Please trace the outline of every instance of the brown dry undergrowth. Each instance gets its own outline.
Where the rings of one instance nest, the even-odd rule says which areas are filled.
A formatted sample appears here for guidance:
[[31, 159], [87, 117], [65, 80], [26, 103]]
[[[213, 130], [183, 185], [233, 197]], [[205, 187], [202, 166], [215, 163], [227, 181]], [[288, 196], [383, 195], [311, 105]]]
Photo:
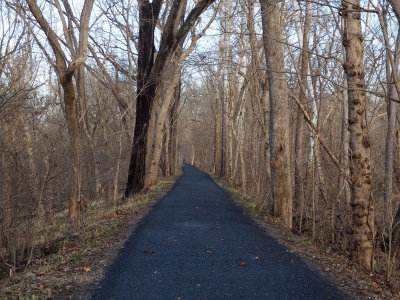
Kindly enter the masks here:
[[105, 269], [112, 261], [138, 222], [165, 193], [169, 190], [177, 176], [160, 180], [158, 184], [147, 191], [126, 200], [113, 208], [104, 201], [92, 202], [79, 225], [67, 223], [67, 210], [55, 218], [52, 225], [46, 225], [37, 239], [39, 241], [34, 250], [31, 262], [25, 269], [14, 276], [0, 281], [0, 299], [19, 299], [23, 298], [34, 299], [60, 298], [83, 299], [93, 285], [103, 278]]
[[309, 238], [298, 234], [294, 231], [288, 229], [279, 223], [265, 212], [259, 209], [250, 201], [244, 197], [225, 180], [213, 176], [214, 180], [223, 188], [230, 193], [231, 197], [244, 209], [245, 213], [251, 217], [271, 237], [288, 248], [293, 253], [302, 258], [311, 268], [316, 270], [335, 284], [349, 297], [353, 299], [367, 300], [371, 299], [400, 299], [400, 292], [394, 282], [398, 282], [400, 278], [392, 278], [391, 284], [386, 282], [384, 272], [376, 272], [372, 274], [367, 272], [351, 262], [348, 257], [342, 254], [333, 252], [331, 249], [320, 245], [313, 244]]

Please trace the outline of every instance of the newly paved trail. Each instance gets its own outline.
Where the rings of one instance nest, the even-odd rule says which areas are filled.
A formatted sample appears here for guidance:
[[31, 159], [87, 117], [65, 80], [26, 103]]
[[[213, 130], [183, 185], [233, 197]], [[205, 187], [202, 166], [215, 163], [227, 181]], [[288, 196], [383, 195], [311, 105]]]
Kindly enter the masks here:
[[184, 173], [177, 181], [169, 193], [157, 203], [150, 213], [144, 218], [108, 270], [100, 289], [95, 294], [95, 299], [280, 299], [346, 299], [333, 285], [314, 271], [310, 270], [305, 263], [272, 239], [236, 206], [227, 193], [222, 189], [206, 174], [186, 164], [183, 169]]

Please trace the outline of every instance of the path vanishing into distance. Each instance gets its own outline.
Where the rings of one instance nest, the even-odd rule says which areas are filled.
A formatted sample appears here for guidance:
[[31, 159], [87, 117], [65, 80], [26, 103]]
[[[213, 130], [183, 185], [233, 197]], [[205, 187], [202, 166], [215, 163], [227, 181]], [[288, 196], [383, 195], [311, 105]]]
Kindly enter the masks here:
[[306, 263], [270, 237], [235, 204], [228, 194], [212, 180], [210, 176], [186, 164], [183, 168], [184, 173], [175, 183], [169, 193], [156, 204], [148, 215], [144, 217], [119, 253], [114, 263], [110, 266], [100, 287], [92, 296], [96, 299], [281, 299], [346, 299], [332, 283], [308, 267]]

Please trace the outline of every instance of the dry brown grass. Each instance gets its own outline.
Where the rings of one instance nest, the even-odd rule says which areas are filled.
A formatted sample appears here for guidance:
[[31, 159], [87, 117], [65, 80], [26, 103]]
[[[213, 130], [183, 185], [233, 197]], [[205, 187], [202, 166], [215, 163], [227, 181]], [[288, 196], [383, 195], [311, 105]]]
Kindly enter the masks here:
[[290, 251], [302, 258], [312, 267], [335, 283], [343, 292], [353, 299], [358, 299], [362, 300], [371, 299], [400, 299], [400, 292], [399, 288], [400, 276], [398, 272], [394, 274], [390, 282], [385, 281], [385, 259], [384, 254], [377, 248], [375, 258], [376, 262], [375, 273], [367, 272], [353, 263], [345, 253], [341, 253], [331, 247], [318, 243], [313, 243], [310, 236], [306, 234], [300, 234], [285, 227], [272, 217], [260, 206], [255, 205], [252, 200], [242, 196], [238, 190], [230, 186], [226, 180], [214, 177], [214, 178], [219, 185], [229, 192], [231, 196], [258, 225], [265, 230], [267, 234], [273, 238], [278, 242], [288, 247]]
[[31, 260], [15, 274], [0, 281], [0, 299], [7, 299], [26, 298], [33, 299], [44, 299], [56, 297], [64, 298], [68, 297], [79, 298], [85, 293], [87, 289], [103, 277], [105, 268], [111, 263], [118, 250], [124, 243], [139, 220], [149, 211], [152, 206], [173, 184], [177, 176], [166, 179], [160, 180], [158, 184], [146, 191], [123, 201], [115, 206], [111, 205], [109, 201], [102, 200], [91, 202], [85, 213], [81, 215], [78, 222], [72, 224], [68, 220], [66, 210], [58, 213], [46, 224], [36, 224], [37, 227], [34, 246]]

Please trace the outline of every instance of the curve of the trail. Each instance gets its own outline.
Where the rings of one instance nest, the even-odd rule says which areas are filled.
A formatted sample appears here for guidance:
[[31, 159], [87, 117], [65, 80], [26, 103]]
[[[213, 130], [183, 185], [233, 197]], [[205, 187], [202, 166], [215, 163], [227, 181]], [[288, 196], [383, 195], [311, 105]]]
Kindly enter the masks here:
[[272, 239], [235, 204], [228, 194], [213, 181], [210, 176], [189, 165], [184, 165], [183, 174], [176, 182], [168, 194], [157, 203], [148, 215], [144, 217], [107, 271], [104, 279], [94, 295], [95, 299], [280, 299], [346, 299], [335, 286], [283, 246]]

